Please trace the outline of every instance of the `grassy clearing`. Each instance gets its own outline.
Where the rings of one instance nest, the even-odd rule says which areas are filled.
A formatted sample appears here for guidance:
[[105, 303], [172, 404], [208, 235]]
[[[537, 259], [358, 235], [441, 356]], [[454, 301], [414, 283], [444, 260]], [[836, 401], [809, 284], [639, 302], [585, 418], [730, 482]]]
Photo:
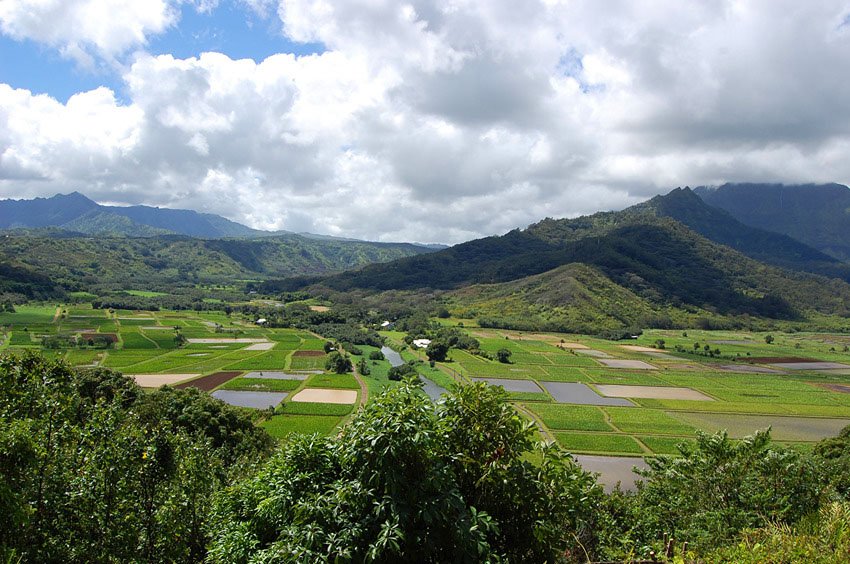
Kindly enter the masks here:
[[293, 415], [314, 415], [337, 416], [343, 416], [352, 412], [354, 405], [350, 404], [338, 404], [307, 402], [284, 402], [277, 407], [276, 411], [277, 413]]
[[570, 432], [554, 432], [556, 439], [564, 448], [571, 452], [588, 453], [640, 454], [644, 452], [640, 445], [630, 436], [615, 434], [580, 433]]
[[259, 424], [272, 436], [279, 439], [284, 439], [294, 433], [328, 435], [341, 423], [342, 418], [335, 416], [307, 415], [275, 415]]
[[268, 352], [256, 351], [245, 351], [245, 354], [255, 355], [248, 358], [241, 359], [225, 367], [229, 370], [281, 370], [286, 369], [289, 351], [279, 351], [273, 350]]
[[351, 374], [314, 374], [307, 380], [306, 387], [317, 388], [349, 389], [360, 390], [360, 385]]
[[613, 431], [612, 427], [606, 423], [603, 411], [594, 406], [565, 405], [551, 404], [530, 404], [525, 406], [540, 418], [547, 427], [554, 430], [602, 431], [607, 432]]
[[612, 424], [625, 433], [652, 433], [682, 435], [693, 434], [695, 427], [671, 416], [662, 411], [647, 409], [639, 409], [623, 407], [606, 407], [605, 410], [609, 416]]
[[296, 389], [300, 386], [302, 382], [298, 380], [268, 379], [264, 378], [248, 378], [240, 377], [229, 381], [220, 387], [220, 389], [235, 390], [257, 391], [288, 392]]
[[552, 402], [551, 398], [547, 393], [529, 392], [508, 392], [508, 399], [515, 401], [544, 402]]
[[289, 368], [293, 370], [323, 370], [326, 362], [326, 356], [293, 356], [290, 361]]
[[69, 350], [65, 356], [65, 361], [74, 366], [92, 364], [98, 357], [101, 353], [97, 351], [89, 350]]
[[9, 346], [26, 346], [35, 344], [31, 337], [31, 335], [28, 331], [18, 330], [14, 330], [11, 334], [9, 341]]
[[134, 349], [150, 350], [159, 348], [156, 343], [137, 332], [121, 332], [121, 338], [123, 342], [123, 349], [127, 350]]
[[143, 351], [135, 350], [131, 351], [121, 350], [114, 350], [108, 352], [104, 365], [111, 368], [119, 368], [151, 360], [160, 356], [162, 351], [152, 350], [154, 351]]
[[145, 337], [155, 342], [160, 349], [175, 349], [177, 346], [174, 333], [170, 331], [154, 330], [143, 332]]
[[126, 293], [133, 296], [142, 297], [152, 297], [165, 296], [169, 294], [153, 291], [137, 290], [125, 290], [125, 294]]
[[11, 325], [15, 327], [22, 327], [34, 324], [48, 324], [52, 323], [56, 310], [55, 305], [44, 306], [34, 305], [20, 305], [15, 307], [16, 312], [12, 313], [4, 312], [0, 314], [0, 325]]
[[695, 444], [695, 440], [682, 437], [650, 436], [639, 436], [640, 441], [644, 443], [653, 453], [658, 454], [673, 455], [680, 454], [677, 446], [684, 443], [689, 444]]

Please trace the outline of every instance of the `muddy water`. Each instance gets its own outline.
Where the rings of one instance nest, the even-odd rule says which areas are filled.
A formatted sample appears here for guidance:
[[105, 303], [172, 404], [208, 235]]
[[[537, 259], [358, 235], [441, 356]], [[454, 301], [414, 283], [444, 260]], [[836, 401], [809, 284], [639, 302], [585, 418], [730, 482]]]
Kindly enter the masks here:
[[269, 407], [273, 407], [280, 403], [287, 395], [287, 393], [277, 392], [257, 392], [243, 391], [217, 390], [211, 395], [231, 405], [259, 409], [265, 409]]
[[604, 487], [606, 492], [612, 491], [618, 482], [624, 491], [632, 491], [636, 489], [635, 481], [641, 478], [632, 471], [632, 467], [647, 468], [647, 465], [641, 457], [622, 457], [587, 455], [573, 455], [579, 463], [587, 471], [599, 473], [598, 480]]
[[[418, 376], [423, 383], [423, 390], [433, 401], [437, 401], [441, 395], [448, 391], [422, 375]], [[381, 351], [393, 367], [403, 365], [404, 361], [399, 353], [384, 345], [381, 349]]]

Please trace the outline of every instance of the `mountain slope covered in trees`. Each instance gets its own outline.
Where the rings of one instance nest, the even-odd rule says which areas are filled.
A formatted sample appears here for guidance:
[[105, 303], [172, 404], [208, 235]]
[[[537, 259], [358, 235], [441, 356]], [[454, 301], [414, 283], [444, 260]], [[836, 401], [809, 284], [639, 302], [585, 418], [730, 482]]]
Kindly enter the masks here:
[[336, 272], [374, 262], [386, 261], [432, 251], [418, 245], [317, 239], [290, 234], [258, 239], [198, 239], [174, 236], [145, 238], [109, 237], [40, 237], [25, 233], [19, 236], [14, 234], [4, 237], [0, 252], [0, 261], [14, 261], [22, 267], [42, 274], [70, 289], [134, 288], [147, 289], [164, 285], [195, 283], [229, 283], [240, 280]]
[[701, 187], [694, 190], [709, 205], [723, 209], [745, 224], [770, 231], [782, 233], [843, 261], [850, 261], [850, 188], [840, 184], [827, 184], [784, 185], [778, 184], [726, 184], [716, 188]]
[[[659, 205], [658, 201], [617, 212], [607, 212], [574, 219], [549, 219], [499, 237], [490, 237], [465, 243], [434, 253], [371, 266], [326, 278], [266, 284], [268, 290], [290, 290], [313, 282], [334, 291], [452, 291], [458, 310], [477, 311], [462, 299], [485, 301], [497, 295], [504, 306], [522, 304], [520, 317], [544, 306], [549, 309], [568, 308], [576, 301], [567, 296], [553, 303], [553, 292], [540, 290], [541, 283], [526, 278], [547, 274], [552, 286], [575, 283], [577, 273], [581, 274], [584, 305], [608, 303], [603, 293], [615, 294], [620, 298], [610, 306], [622, 313], [604, 315], [596, 320], [604, 326], [630, 324], [642, 319], [685, 319], [700, 315], [802, 320], [810, 313], [849, 315], [850, 285], [840, 280], [770, 266], [705, 237], [672, 218], [671, 205]], [[726, 232], [721, 224], [712, 235], [719, 239], [753, 235], [745, 247], [748, 252], [779, 262], [784, 257], [793, 267], [808, 262], [834, 267], [840, 272], [840, 265], [816, 251], [784, 237], [747, 229], [725, 214], [708, 209], [709, 218], [702, 227], [712, 227], [712, 215], [726, 220]], [[591, 320], [602, 306], [584, 307], [580, 327], [599, 326]], [[527, 291], [529, 283], [550, 298], [542, 302]], [[569, 264], [572, 270], [554, 271]], [[494, 311], [483, 307], [480, 315]], [[698, 209], [708, 207], [697, 201]], [[478, 293], [468, 288], [478, 285]]]
[[712, 241], [731, 247], [756, 260], [787, 269], [814, 273], [850, 281], [850, 265], [784, 234], [746, 225], [733, 217], [729, 212], [709, 205], [688, 188], [678, 188], [665, 195], [655, 197], [645, 203], [632, 207], [633, 211], [644, 211], [675, 219]]

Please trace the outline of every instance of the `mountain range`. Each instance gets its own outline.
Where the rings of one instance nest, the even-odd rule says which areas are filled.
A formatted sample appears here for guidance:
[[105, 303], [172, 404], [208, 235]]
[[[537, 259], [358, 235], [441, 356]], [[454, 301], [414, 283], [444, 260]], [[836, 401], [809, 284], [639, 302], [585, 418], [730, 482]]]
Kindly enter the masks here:
[[[474, 318], [492, 326], [584, 332], [618, 328], [688, 326], [736, 327], [762, 320], [804, 324], [829, 318], [832, 325], [850, 330], [850, 224], [845, 228], [850, 189], [837, 184], [792, 186], [731, 184], [713, 188], [680, 188], [624, 210], [568, 219], [547, 218], [526, 228], [441, 249], [405, 244], [380, 244], [286, 233], [257, 236], [255, 231], [219, 217], [182, 210], [163, 210], [142, 206], [119, 208], [99, 205], [78, 194], [38, 200], [0, 202], [0, 227], [12, 228], [0, 249], [0, 262], [8, 266], [5, 287], [32, 294], [32, 288], [91, 288], [107, 291], [129, 285], [145, 288], [200, 282], [230, 283], [256, 279], [265, 294], [306, 288], [319, 293], [349, 293], [373, 305], [408, 297], [448, 306], [454, 315]], [[108, 224], [110, 236], [74, 236], [74, 232], [97, 232]], [[186, 232], [207, 234], [197, 239], [174, 231], [178, 225]], [[28, 283], [26, 273], [39, 273]]]
[[273, 233], [256, 230], [216, 215], [187, 210], [169, 209], [139, 205], [126, 207], [100, 205], [77, 191], [66, 195], [58, 194], [49, 198], [37, 198], [30, 200], [0, 200], [0, 229], [33, 228], [56, 228], [78, 234], [97, 235], [120, 235], [136, 237], [145, 237], [169, 234], [178, 234], [197, 238], [250, 237], [269, 235]]
[[709, 205], [725, 210], [744, 224], [774, 232], [785, 234], [822, 252], [843, 261], [850, 261], [850, 188], [844, 185], [832, 183], [824, 184], [784, 185], [780, 184], [728, 184], [718, 187], [696, 187], [695, 192]]
[[727, 325], [747, 317], [781, 320], [802, 320], [821, 315], [850, 316], [850, 264], [790, 236], [740, 222], [731, 212], [708, 205], [694, 190], [682, 188], [618, 212], [604, 212], [574, 219], [548, 219], [504, 235], [474, 240], [435, 253], [410, 257], [329, 276], [266, 282], [266, 289], [289, 290], [307, 287], [334, 292], [438, 291], [456, 316], [487, 318], [493, 323], [535, 329], [587, 331], [589, 327], [624, 327], [638, 325], [686, 325], [700, 318]]

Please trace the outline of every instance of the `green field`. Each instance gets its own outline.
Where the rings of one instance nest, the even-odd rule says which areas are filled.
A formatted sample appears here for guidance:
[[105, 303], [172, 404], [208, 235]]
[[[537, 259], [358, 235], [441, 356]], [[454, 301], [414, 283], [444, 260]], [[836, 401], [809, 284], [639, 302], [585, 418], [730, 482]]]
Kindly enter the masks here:
[[[768, 344], [763, 333], [694, 331], [647, 331], [636, 340], [608, 341], [582, 335], [537, 334], [526, 336], [520, 332], [476, 329], [474, 334], [485, 351], [506, 348], [512, 352], [509, 365], [453, 350], [446, 368], [467, 378], [483, 376], [542, 382], [584, 383], [592, 388], [597, 384], [691, 389], [701, 393], [713, 401], [637, 397], [631, 400], [633, 407], [560, 403], [539, 394], [509, 393], [509, 397], [534, 414], [545, 431], [572, 452], [594, 454], [676, 454], [676, 444], [692, 441], [696, 430], [711, 432], [726, 428], [731, 436], [739, 438], [770, 426], [775, 439], [805, 445], [835, 434], [850, 422], [850, 395], [827, 387], [831, 384], [850, 385], [850, 372], [792, 370], [771, 364], [772, 359], [797, 358], [850, 365], [850, 353], [843, 350], [849, 336], [806, 333], [773, 333], [773, 342]], [[641, 361], [652, 366], [651, 370], [607, 367], [601, 360]], [[754, 363], [757, 370], [774, 370], [768, 374], [754, 372], [745, 359], [765, 359]], [[712, 356], [704, 354], [704, 344], [711, 344]], [[693, 343], [701, 343], [696, 354]]]
[[343, 418], [336, 416], [312, 415], [275, 415], [259, 424], [271, 435], [276, 438], [284, 439], [293, 433], [312, 434], [326, 435], [332, 432], [341, 422]]
[[298, 380], [289, 380], [258, 378], [252, 378], [238, 377], [223, 384], [219, 389], [257, 391], [280, 391], [287, 392], [292, 391], [300, 387], [302, 382]]
[[[719, 331], [646, 331], [637, 339], [615, 342], [582, 335], [536, 334], [475, 328], [474, 335], [489, 354], [506, 347], [512, 354], [509, 364], [452, 349], [448, 361], [432, 367], [426, 362], [417, 363], [419, 373], [445, 389], [478, 376], [557, 383], [585, 383], [592, 397], [598, 384], [691, 389], [706, 395], [711, 401], [649, 397], [631, 398], [632, 407], [559, 402], [547, 392], [509, 392], [507, 397], [535, 416], [543, 436], [554, 438], [575, 453], [674, 454], [677, 444], [693, 440], [694, 432], [726, 429], [736, 438], [770, 426], [776, 439], [804, 447], [850, 424], [850, 395], [830, 385], [850, 385], [850, 374], [839, 371], [791, 370], [770, 364], [770, 359], [790, 357], [850, 365], [850, 336], [807, 333], [774, 333], [769, 345], [763, 333]], [[8, 337], [2, 346], [8, 351], [41, 348], [42, 335], [72, 335], [79, 332], [116, 333], [120, 341], [107, 350], [65, 349], [44, 352], [75, 365], [100, 365], [131, 374], [200, 374], [259, 371], [312, 372], [306, 380], [282, 380], [236, 377], [223, 385], [222, 389], [295, 393], [304, 387], [360, 390], [355, 376], [324, 373], [325, 355], [304, 355], [297, 351], [322, 351], [326, 339], [303, 330], [259, 327], [237, 316], [214, 312], [174, 311], [138, 312], [122, 310], [112, 313], [80, 305], [45, 304], [18, 306], [15, 313], [0, 313]], [[263, 423], [279, 437], [295, 431], [330, 433], [356, 406], [283, 402], [273, 420]], [[389, 362], [367, 360], [376, 347], [360, 346], [370, 374], [357, 376], [366, 384], [369, 399], [399, 383], [388, 380]], [[393, 347], [401, 351], [404, 360], [426, 360], [424, 353], [403, 346], [404, 332], [383, 332]], [[641, 361], [652, 366], [651, 370], [607, 367], [601, 360]], [[221, 341], [236, 338], [262, 339], [275, 344], [271, 350], [247, 350], [252, 343]], [[177, 347], [175, 325], [186, 338], [212, 340]], [[712, 356], [705, 355], [704, 344], [711, 346]], [[753, 367], [776, 373], [752, 373]], [[767, 356], [765, 362], [746, 363]], [[355, 365], [362, 356], [351, 356]]]

